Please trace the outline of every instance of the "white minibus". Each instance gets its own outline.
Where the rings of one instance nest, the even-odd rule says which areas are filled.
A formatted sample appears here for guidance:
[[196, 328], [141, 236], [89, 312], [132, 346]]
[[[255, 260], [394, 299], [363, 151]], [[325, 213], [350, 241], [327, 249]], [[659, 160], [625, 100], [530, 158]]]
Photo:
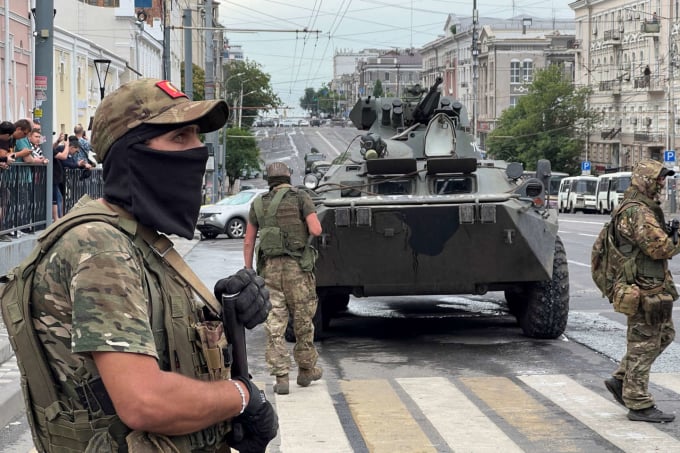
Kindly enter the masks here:
[[613, 173], [606, 173], [599, 176], [598, 181], [596, 197], [596, 202], [597, 210], [602, 214], [613, 211], [619, 204], [623, 197], [624, 192], [631, 184], [631, 172], [617, 172]]
[[558, 212], [568, 212], [573, 213], [578, 210], [585, 212], [596, 211], [596, 191], [598, 178], [594, 176], [573, 176], [564, 178], [560, 182], [558, 197]]

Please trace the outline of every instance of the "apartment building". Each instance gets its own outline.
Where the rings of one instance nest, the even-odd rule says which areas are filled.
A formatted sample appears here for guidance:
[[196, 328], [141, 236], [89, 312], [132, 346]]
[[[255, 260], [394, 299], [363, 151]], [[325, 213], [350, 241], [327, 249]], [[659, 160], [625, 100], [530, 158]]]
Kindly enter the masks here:
[[590, 160], [592, 169], [598, 173], [608, 169], [629, 169], [642, 159], [649, 158], [663, 160], [663, 150], [676, 148], [677, 118], [680, 118], [675, 100], [678, 95], [678, 43], [680, 28], [677, 2], [667, 0], [628, 1], [622, 0], [605, 0], [599, 1], [579, 0], [568, 5], [575, 11], [576, 39], [574, 51], [576, 59], [576, 85], [591, 87], [590, 107], [602, 114], [602, 122], [588, 137], [585, 160]]

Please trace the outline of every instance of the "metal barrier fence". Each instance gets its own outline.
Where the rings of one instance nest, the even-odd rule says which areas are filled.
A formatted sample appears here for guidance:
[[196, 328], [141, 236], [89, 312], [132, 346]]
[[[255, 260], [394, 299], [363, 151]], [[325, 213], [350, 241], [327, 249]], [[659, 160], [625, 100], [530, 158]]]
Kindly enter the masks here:
[[[0, 171], [0, 236], [24, 230], [32, 232], [46, 228], [46, 176], [47, 166], [34, 164], [14, 163], [9, 169]], [[100, 198], [103, 194], [102, 172], [100, 168], [89, 170], [91, 176], [84, 178], [84, 170], [64, 168], [64, 184], [62, 188], [64, 197], [63, 208], [65, 213], [72, 208], [79, 198], [86, 194], [93, 198]]]

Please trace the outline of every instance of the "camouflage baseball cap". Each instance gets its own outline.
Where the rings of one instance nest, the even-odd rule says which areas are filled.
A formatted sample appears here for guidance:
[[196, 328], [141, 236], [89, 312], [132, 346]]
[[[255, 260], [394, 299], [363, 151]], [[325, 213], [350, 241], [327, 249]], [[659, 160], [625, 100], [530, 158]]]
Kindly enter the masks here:
[[267, 168], [267, 178], [279, 176], [291, 176], [289, 167], [285, 163], [281, 162], [274, 162], [269, 164]]
[[202, 133], [214, 131], [226, 123], [228, 116], [228, 106], [224, 100], [191, 101], [188, 96], [172, 85], [169, 81], [150, 78], [143, 78], [126, 83], [103, 99], [99, 105], [93, 118], [91, 143], [94, 149], [98, 161], [102, 162], [112, 145], [129, 131], [143, 124], [170, 125], [197, 124]]

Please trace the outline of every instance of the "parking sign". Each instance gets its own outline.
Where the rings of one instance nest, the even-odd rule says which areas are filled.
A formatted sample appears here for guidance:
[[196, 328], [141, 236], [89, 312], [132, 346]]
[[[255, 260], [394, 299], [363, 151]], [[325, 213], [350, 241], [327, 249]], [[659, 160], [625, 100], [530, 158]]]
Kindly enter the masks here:
[[676, 160], [675, 150], [666, 150], [664, 153], [664, 162], [675, 162]]
[[591, 170], [591, 162], [589, 161], [582, 161], [581, 166], [581, 170], [583, 175], [589, 175]]

